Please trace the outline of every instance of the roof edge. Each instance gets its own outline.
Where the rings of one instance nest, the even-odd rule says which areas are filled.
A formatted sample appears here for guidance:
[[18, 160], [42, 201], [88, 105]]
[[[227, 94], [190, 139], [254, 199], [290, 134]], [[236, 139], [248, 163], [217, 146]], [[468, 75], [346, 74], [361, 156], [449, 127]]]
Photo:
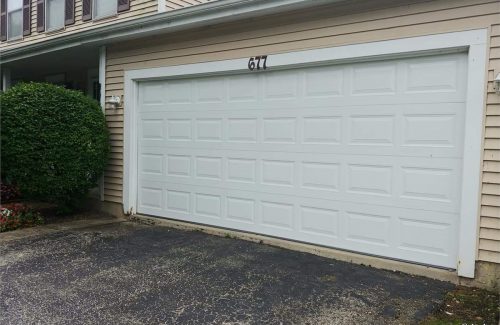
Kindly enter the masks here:
[[10, 49], [0, 52], [2, 63], [6, 63], [38, 55], [68, 48], [85, 45], [104, 45], [123, 40], [148, 36], [168, 32], [178, 31], [217, 23], [233, 21], [240, 19], [255, 17], [260, 15], [284, 12], [292, 10], [340, 2], [345, 0], [262, 0], [221, 0], [182, 9], [155, 14], [70, 34], [52, 39]]

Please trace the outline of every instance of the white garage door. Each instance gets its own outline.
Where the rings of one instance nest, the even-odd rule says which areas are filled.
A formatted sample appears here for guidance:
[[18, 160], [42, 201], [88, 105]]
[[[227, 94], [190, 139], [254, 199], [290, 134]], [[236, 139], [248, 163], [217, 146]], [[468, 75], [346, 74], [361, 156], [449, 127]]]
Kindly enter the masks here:
[[413, 58], [229, 75], [145, 82], [139, 83], [138, 114], [138, 203], [137, 212], [281, 237], [348, 250], [438, 266], [456, 268], [462, 168], [467, 62], [467, 54], [449, 54]]

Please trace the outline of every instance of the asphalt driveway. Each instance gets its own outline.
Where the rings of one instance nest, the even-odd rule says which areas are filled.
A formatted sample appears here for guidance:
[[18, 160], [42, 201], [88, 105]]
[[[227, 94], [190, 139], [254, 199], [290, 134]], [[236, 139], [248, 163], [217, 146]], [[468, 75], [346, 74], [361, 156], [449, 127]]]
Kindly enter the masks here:
[[201, 233], [122, 222], [88, 228], [61, 231], [25, 238], [0, 242], [0, 324], [170, 324], [174, 323], [193, 324], [415, 324], [441, 303], [445, 293], [454, 287], [448, 283], [346, 263], [316, 256], [230, 238], [222, 238]]

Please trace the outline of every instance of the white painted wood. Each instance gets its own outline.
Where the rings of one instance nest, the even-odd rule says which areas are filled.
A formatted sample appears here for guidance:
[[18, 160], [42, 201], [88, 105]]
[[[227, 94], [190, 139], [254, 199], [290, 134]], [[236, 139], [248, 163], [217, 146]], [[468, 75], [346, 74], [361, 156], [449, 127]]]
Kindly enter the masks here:
[[158, 0], [158, 10], [157, 8], [158, 13], [161, 13], [166, 11], [166, 0]]
[[[479, 177], [461, 164], [471, 167], [481, 156], [474, 157], [478, 150], [464, 150], [464, 131], [472, 137], [467, 143], [474, 148], [475, 131], [482, 123], [470, 127], [469, 115], [482, 118], [481, 101], [476, 92], [468, 93], [472, 84], [481, 89], [484, 78], [470, 71], [480, 54], [471, 48], [485, 48], [486, 31], [462, 32], [274, 55], [268, 58], [269, 72], [252, 74], [246, 71], [247, 59], [131, 71], [125, 73], [125, 154], [124, 209], [128, 212], [137, 212], [238, 229], [442, 267], [457, 268], [460, 276], [472, 276], [469, 265], [474, 265], [476, 247], [478, 202], [465, 195], [461, 189], [479, 183]], [[462, 239], [474, 244], [458, 252], [459, 230]]]
[[466, 121], [464, 149], [463, 174], [470, 180], [462, 185], [461, 220], [459, 234], [459, 252], [458, 265], [459, 275], [473, 278], [475, 270], [475, 261], [477, 257], [477, 250], [479, 238], [480, 206], [481, 186], [480, 182], [482, 169], [481, 162], [482, 149], [484, 109], [485, 109], [485, 90], [487, 70], [486, 58], [487, 56], [487, 47], [481, 44], [470, 45], [469, 52], [469, 61], [467, 90], [466, 115]]

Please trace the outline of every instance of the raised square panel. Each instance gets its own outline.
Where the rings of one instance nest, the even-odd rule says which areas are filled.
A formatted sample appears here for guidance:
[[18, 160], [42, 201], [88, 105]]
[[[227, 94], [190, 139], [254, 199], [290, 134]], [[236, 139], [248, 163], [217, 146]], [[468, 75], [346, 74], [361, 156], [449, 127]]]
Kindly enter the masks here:
[[142, 170], [140, 170], [144, 173], [161, 175], [163, 172], [163, 155], [159, 154], [142, 154], [141, 156], [142, 164], [141, 162]]
[[166, 200], [167, 204], [167, 210], [184, 213], [189, 213], [190, 205], [190, 194], [187, 192], [168, 190], [166, 194], [167, 198]]
[[279, 72], [269, 73], [264, 75], [265, 85], [265, 99], [294, 99], [297, 95], [298, 81], [298, 77], [297, 72], [293, 71], [288, 71], [284, 72]]
[[404, 167], [402, 169], [402, 175], [403, 187], [402, 197], [415, 199], [450, 202], [451, 200], [453, 190], [456, 185], [454, 178], [454, 171], [446, 169], [420, 168]]
[[453, 147], [455, 142], [455, 126], [457, 122], [455, 116], [456, 115], [420, 115], [416, 116], [405, 116], [404, 133], [403, 143], [406, 145], [425, 146], [438, 147]]
[[337, 236], [338, 232], [339, 212], [335, 210], [315, 208], [313, 207], [306, 207], [302, 206], [300, 210], [301, 212], [300, 217], [301, 223], [301, 227], [302, 231], [310, 233], [330, 236], [335, 237]]
[[140, 193], [141, 205], [145, 207], [161, 209], [162, 205], [162, 191], [161, 189], [149, 188], [140, 188]]
[[175, 176], [186, 176], [186, 177], [190, 176], [190, 158], [189, 156], [177, 155], [168, 155], [167, 160], [167, 171], [168, 175]]
[[337, 164], [324, 163], [310, 162], [303, 162], [302, 165], [302, 187], [307, 188], [322, 190], [338, 190], [339, 182], [339, 165]]
[[390, 233], [390, 217], [351, 212], [347, 212], [347, 235], [346, 239], [348, 240], [370, 244], [387, 246]]
[[228, 136], [227, 134], [228, 141], [245, 142], [257, 142], [257, 119], [253, 118], [229, 118], [228, 121]]
[[164, 91], [163, 84], [160, 82], [149, 82], [142, 84], [141, 90], [142, 90], [140, 94], [141, 102], [144, 104], [159, 104], [163, 102]]
[[256, 160], [252, 159], [234, 158], [228, 158], [227, 163], [228, 161], [227, 177], [228, 181], [235, 181], [242, 182], [255, 183], [256, 179]]
[[200, 103], [212, 103], [223, 102], [225, 98], [225, 84], [223, 78], [201, 78], [196, 80], [196, 84], [198, 93], [197, 96], [198, 96], [197, 101]]
[[220, 141], [222, 137], [222, 119], [197, 119], [196, 122], [197, 140], [206, 141]]
[[355, 165], [348, 165], [348, 191], [364, 194], [379, 195], [390, 196], [392, 191], [391, 187], [392, 179], [392, 168], [388, 166]]
[[231, 197], [227, 197], [227, 219], [243, 222], [252, 223], [254, 222], [255, 208], [255, 203], [252, 199], [247, 199]]
[[454, 59], [439, 59], [434, 58], [424, 58], [416, 59], [406, 65], [407, 92], [449, 92], [456, 91], [458, 82], [457, 72], [458, 70], [458, 61]]
[[394, 63], [385, 64], [380, 62], [375, 62], [371, 63], [354, 65], [352, 79], [352, 95], [382, 95], [395, 94], [396, 90], [396, 64]]
[[228, 77], [228, 98], [230, 102], [249, 102], [258, 100], [258, 75], [243, 75], [241, 76], [236, 76]]
[[214, 157], [196, 157], [196, 176], [202, 178], [206, 178], [219, 180], [222, 179], [222, 158]]
[[199, 215], [210, 217], [220, 218], [221, 214], [221, 197], [215, 195], [201, 194], [197, 193], [195, 196], [195, 213]]
[[352, 144], [375, 145], [391, 145], [394, 140], [394, 116], [352, 116], [351, 121], [350, 140]]
[[[446, 224], [406, 219], [401, 219], [400, 222], [399, 233], [400, 241], [399, 248], [407, 250], [446, 256], [450, 254], [450, 245], [454, 240], [452, 225]], [[421, 235], [425, 233], [425, 237]]]
[[168, 135], [169, 140], [191, 140], [191, 120], [189, 119], [169, 119], [167, 123]]
[[322, 144], [336, 144], [340, 143], [341, 133], [341, 121], [340, 117], [305, 117], [303, 123], [303, 143]]
[[163, 139], [163, 120], [142, 120], [142, 138], [148, 140], [148, 139], [155, 140], [159, 140]]
[[294, 177], [294, 162], [288, 161], [268, 161], [264, 160], [262, 163], [262, 181], [264, 184], [292, 186]]
[[276, 227], [288, 229], [292, 229], [293, 225], [293, 205], [289, 204], [278, 203], [272, 202], [265, 202], [265, 201], [261, 203], [262, 209], [262, 224]]
[[295, 143], [296, 139], [296, 118], [267, 118], [263, 120], [263, 142], [284, 143]]
[[343, 82], [343, 70], [335, 67], [320, 67], [306, 70], [305, 75], [305, 97], [328, 97], [339, 96], [342, 94]]
[[177, 81], [169, 81], [168, 83], [167, 92], [168, 102], [174, 104], [183, 104], [192, 102], [193, 91], [192, 82], [188, 80], [179, 80]]

